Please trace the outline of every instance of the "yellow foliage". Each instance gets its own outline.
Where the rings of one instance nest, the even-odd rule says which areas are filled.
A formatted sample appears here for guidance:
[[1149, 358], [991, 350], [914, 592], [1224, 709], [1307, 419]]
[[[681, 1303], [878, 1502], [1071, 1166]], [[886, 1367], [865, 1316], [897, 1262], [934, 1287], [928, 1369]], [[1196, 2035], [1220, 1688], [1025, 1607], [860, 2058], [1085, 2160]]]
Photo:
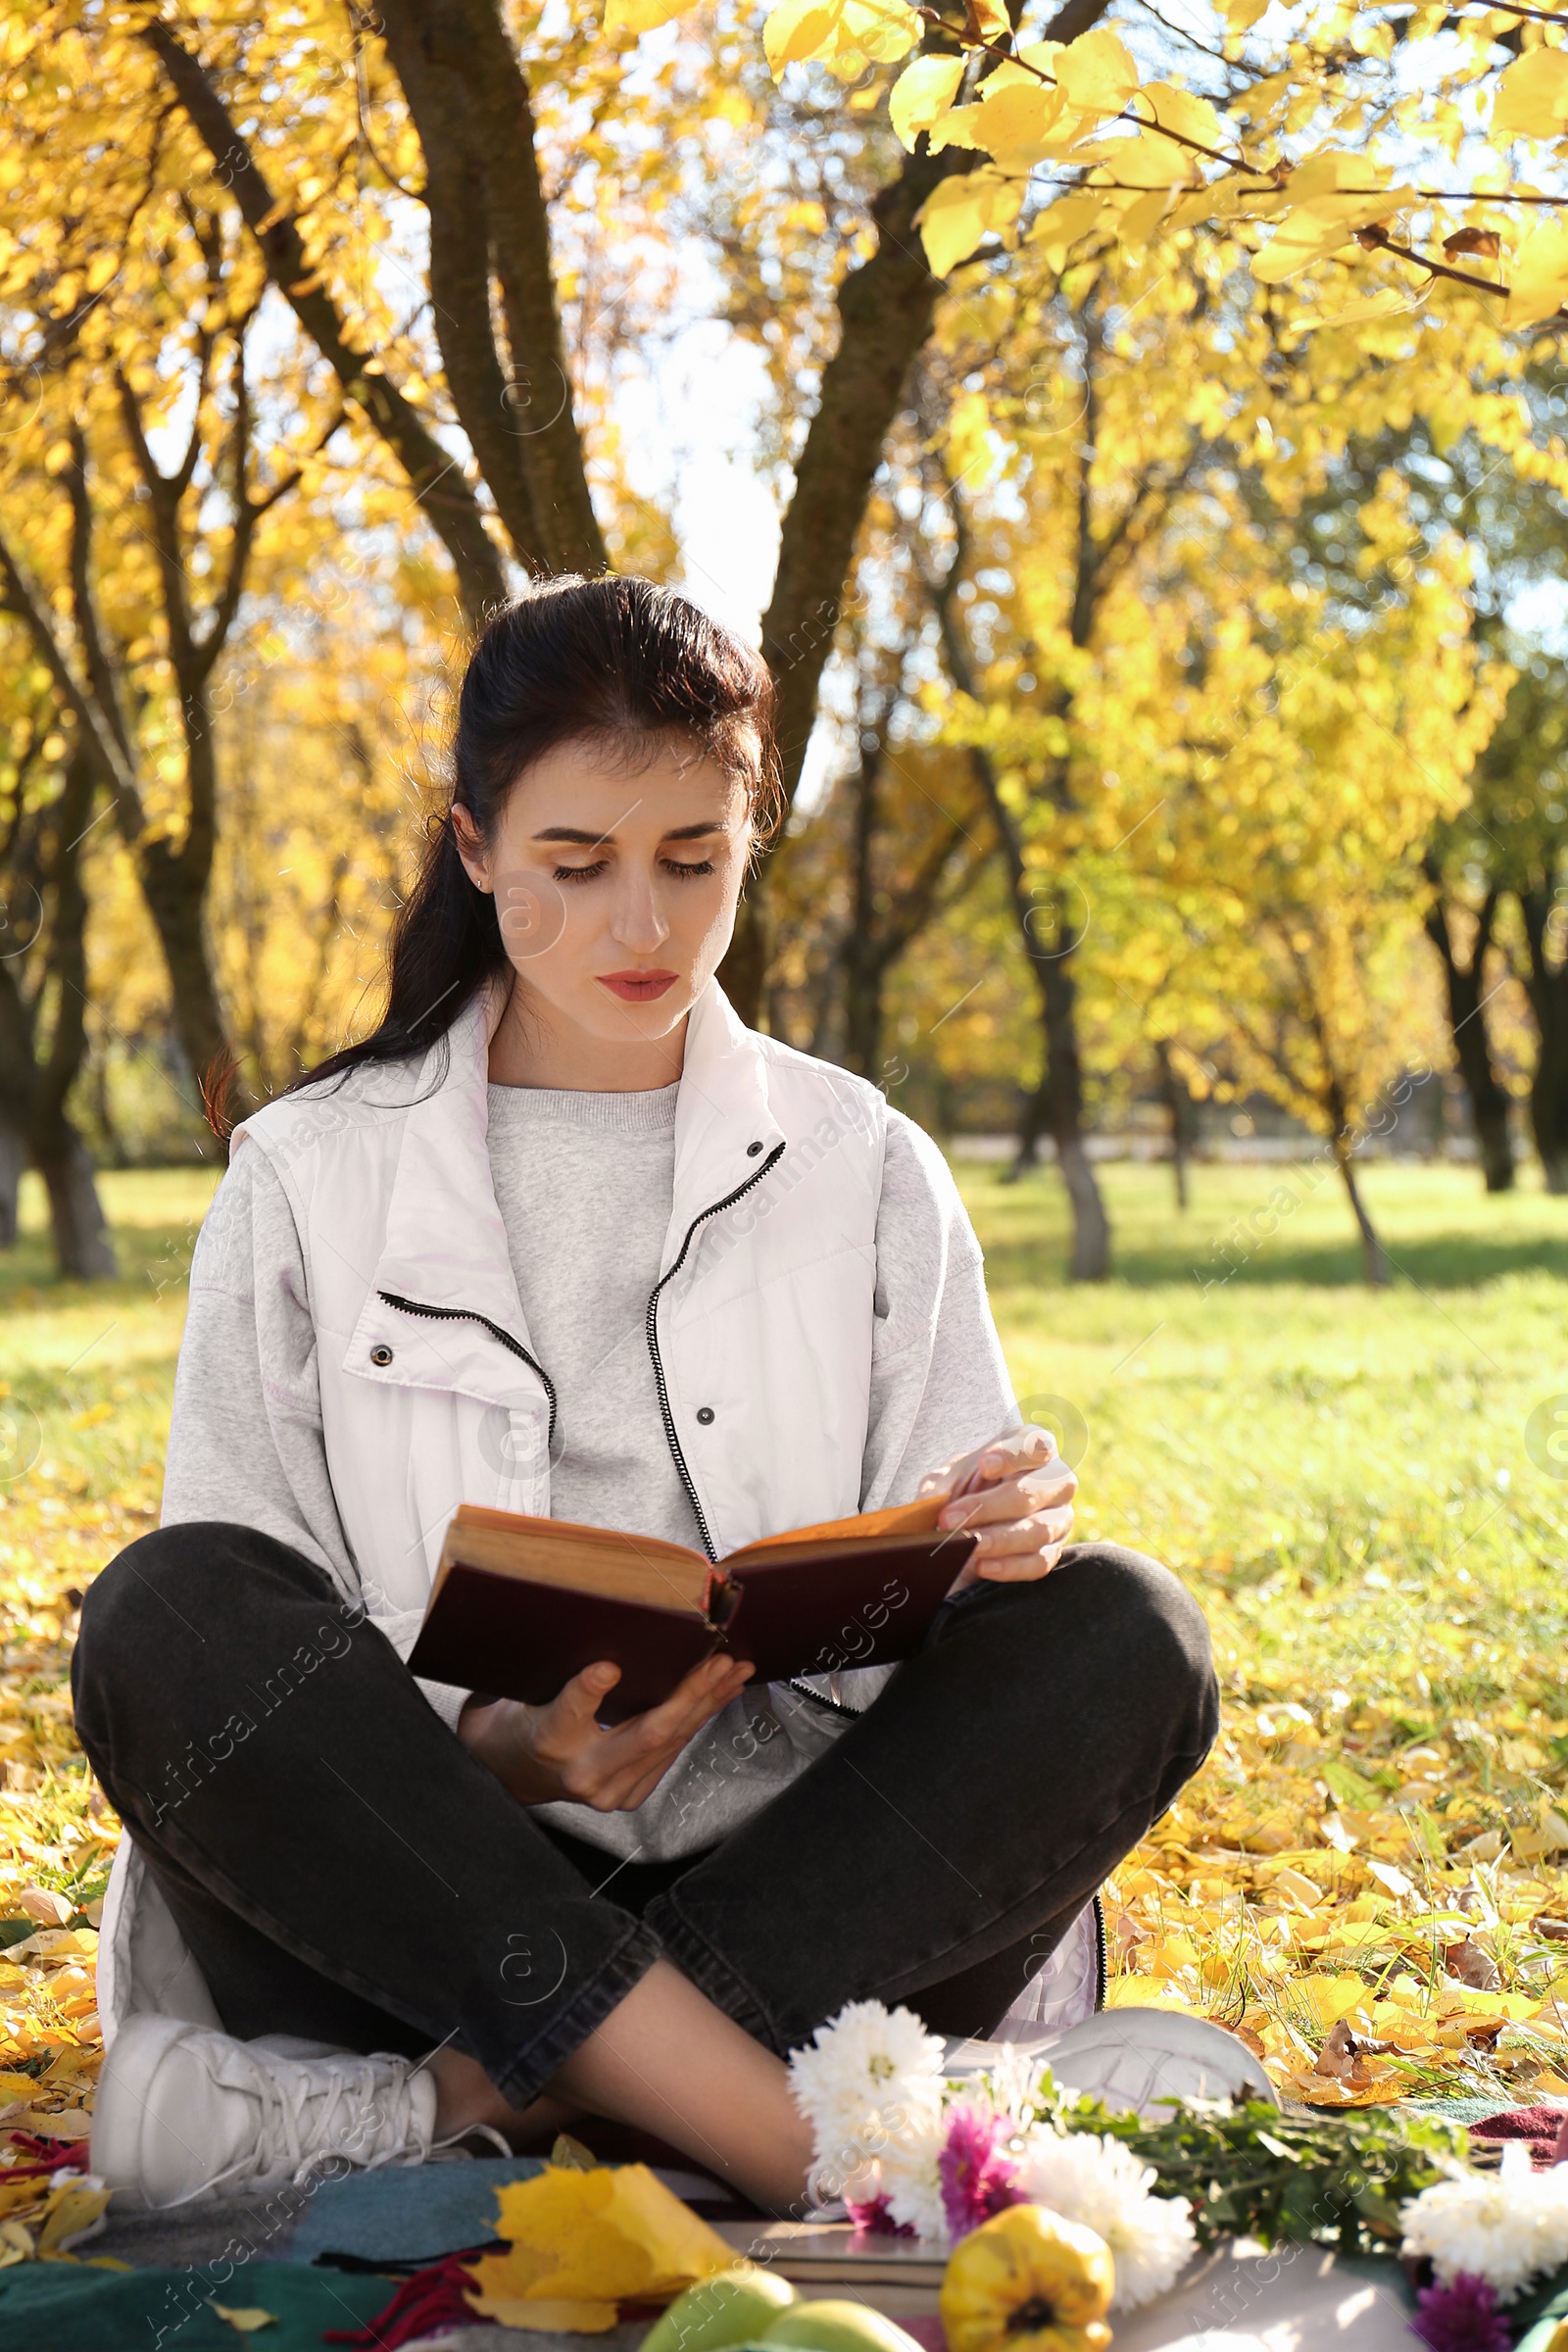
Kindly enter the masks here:
[[915, 216], [931, 270], [940, 277], [970, 254], [987, 232], [1009, 229], [1017, 218], [1021, 202], [1021, 188], [988, 166], [971, 172], [941, 180]]
[[[968, 104], [958, 105], [961, 59], [918, 59], [892, 100], [892, 123], [906, 147], [924, 130], [933, 145], [976, 148], [1020, 181], [1048, 156], [1077, 163], [1111, 193], [1129, 188], [1130, 142], [1100, 135], [1120, 121], [1152, 123], [1180, 155], [1178, 167], [1146, 186], [1151, 200], [1060, 219], [1045, 242], [1063, 259], [1069, 219], [1078, 237], [1107, 220], [1130, 248], [1156, 234], [1203, 226], [1216, 235], [1248, 223], [1258, 282], [1279, 285], [1330, 256], [1362, 270], [1386, 243], [1399, 249], [1398, 221], [1415, 213], [1417, 283], [1464, 279], [1462, 232], [1475, 229], [1474, 193], [1446, 200], [1427, 184], [1474, 139], [1476, 88], [1490, 84], [1492, 138], [1556, 140], [1568, 132], [1568, 51], [1537, 41], [1499, 70], [1477, 20], [1472, 38], [1430, 60], [1423, 107], [1410, 85], [1409, 50], [1435, 40], [1446, 22], [1430, 11], [1406, 27], [1403, 85], [1393, 80], [1394, 28], [1322, 0], [1263, 44], [1270, 64], [1226, 104], [1171, 78], [1143, 79], [1131, 52], [1111, 28], [1100, 25], [1067, 43], [1017, 44], [999, 11], [957, 36], [982, 69]], [[856, 25], [865, 0], [782, 0], [767, 19], [764, 39], [776, 74], [789, 60], [816, 57], [838, 72], [848, 59], [906, 56], [918, 34], [905, 19], [880, 46]], [[1535, 189], [1510, 186], [1501, 159], [1484, 154], [1467, 163], [1463, 177], [1485, 193], [1484, 231], [1517, 248], [1533, 242]], [[1540, 251], [1508, 320], [1524, 325], [1554, 313], [1568, 285], [1543, 272]], [[1262, 0], [1227, 0], [1221, 11], [1233, 55], [1266, 14]], [[1423, 139], [1437, 152], [1404, 185], [1392, 182], [1385, 132], [1396, 130], [1402, 161]], [[927, 247], [956, 267], [979, 238], [956, 233], [964, 208], [953, 197], [954, 232]], [[1380, 94], [1342, 72], [1346, 36], [1362, 60], [1389, 75]], [[1155, 185], [1183, 188], [1179, 210], [1152, 201]], [[1301, 161], [1302, 139], [1324, 137], [1331, 142]], [[1017, 80], [1020, 65], [1036, 70], [1032, 94]], [[1358, 242], [1353, 233], [1376, 225], [1385, 236]], [[1255, 228], [1275, 231], [1256, 252]], [[1515, 283], [1505, 254], [1503, 284]]]
[[904, 0], [779, 0], [764, 22], [764, 44], [769, 65], [777, 78], [788, 64], [815, 60], [851, 79], [869, 63], [895, 63], [916, 46], [924, 26], [918, 13]]
[[1568, 53], [1558, 48], [1540, 47], [1525, 51], [1500, 74], [1491, 120], [1492, 134], [1498, 139], [1522, 136], [1540, 140], [1554, 137], [1568, 127]]
[[607, 0], [604, 23], [606, 33], [624, 31], [635, 36], [670, 22], [682, 14], [690, 0]]
[[642, 2165], [581, 2170], [552, 2165], [534, 2179], [498, 2189], [498, 2233], [509, 2242], [506, 2253], [479, 2258], [472, 2270], [476, 2292], [468, 2300], [485, 2315], [503, 2320], [520, 2310], [529, 2316], [510, 2324], [597, 2333], [613, 2325], [619, 2300], [665, 2301], [701, 2279], [734, 2267], [733, 2251]]
[[1138, 71], [1127, 48], [1115, 33], [1102, 27], [1086, 32], [1065, 47], [1057, 63], [1057, 80], [1068, 103], [1085, 114], [1107, 115], [1121, 111], [1140, 84]]
[[889, 96], [889, 117], [904, 146], [912, 150], [919, 132], [928, 129], [949, 111], [957, 93], [966, 67], [962, 57], [948, 58], [934, 56], [914, 59], [901, 74]]
[[1547, 220], [1535, 228], [1518, 249], [1512, 269], [1511, 288], [1506, 308], [1506, 322], [1511, 326], [1528, 325], [1554, 314], [1568, 294], [1568, 225]]

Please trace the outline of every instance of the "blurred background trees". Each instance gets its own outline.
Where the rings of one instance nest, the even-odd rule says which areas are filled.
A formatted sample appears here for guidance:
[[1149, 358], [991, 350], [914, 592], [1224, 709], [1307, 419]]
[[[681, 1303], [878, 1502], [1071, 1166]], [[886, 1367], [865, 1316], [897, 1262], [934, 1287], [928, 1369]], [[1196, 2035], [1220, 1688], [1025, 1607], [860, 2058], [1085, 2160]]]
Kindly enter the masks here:
[[[484, 612], [533, 573], [614, 564], [716, 594], [683, 549], [678, 479], [652, 490], [636, 423], [673, 345], [695, 319], [755, 358], [749, 458], [778, 515], [778, 550], [757, 627], [779, 687], [790, 818], [754, 891], [724, 980], [747, 1016], [867, 1076], [938, 1131], [1007, 1135], [1016, 1171], [1049, 1153], [1071, 1198], [1073, 1274], [1103, 1276], [1115, 1242], [1094, 1165], [1101, 1138], [1135, 1126], [1174, 1156], [1179, 1200], [1201, 1119], [1265, 1102], [1338, 1168], [1373, 1282], [1388, 1271], [1354, 1176], [1365, 1140], [1414, 1132], [1400, 1088], [1461, 1089], [1486, 1186], [1505, 1190], [1529, 1143], [1552, 1191], [1568, 1190], [1568, 721], [1562, 717], [1566, 443], [1555, 318], [1511, 322], [1473, 284], [1491, 228], [1453, 249], [1475, 267], [1347, 300], [1344, 248], [1318, 222], [1298, 263], [1251, 271], [1253, 225], [1170, 202], [1164, 142], [1142, 135], [1113, 203], [1097, 155], [1032, 179], [920, 136], [969, 74], [995, 125], [1007, 85], [928, 24], [921, 82], [885, 107], [903, 53], [874, 13], [843, 14], [834, 56], [770, 74], [756, 21], [730, 6], [672, 14], [657, 0], [535, 16], [495, 0], [157, 8], [10, 0], [0, 11], [13, 132], [0, 179], [0, 1242], [26, 1164], [45, 1180], [63, 1272], [104, 1269], [93, 1163], [217, 1151], [203, 1109], [243, 1112], [372, 1016], [379, 945], [439, 785], [452, 680]], [[1245, 5], [1193, 33], [1116, 19], [1144, 73], [1175, 74], [1243, 120], [1261, 85]], [[975, 233], [942, 251], [920, 207], [959, 180]], [[1080, 42], [1110, 10], [1069, 0], [1022, 33]], [[1470, 62], [1483, 80], [1518, 56], [1500, 22]], [[1323, 24], [1287, 64], [1306, 91]]]

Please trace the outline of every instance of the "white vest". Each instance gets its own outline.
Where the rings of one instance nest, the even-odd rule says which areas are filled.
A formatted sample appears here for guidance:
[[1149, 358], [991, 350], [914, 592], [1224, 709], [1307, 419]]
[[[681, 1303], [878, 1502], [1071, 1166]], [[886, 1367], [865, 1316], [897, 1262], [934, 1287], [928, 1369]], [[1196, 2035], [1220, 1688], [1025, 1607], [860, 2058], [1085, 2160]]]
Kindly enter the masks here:
[[[232, 1150], [265, 1152], [289, 1197], [302, 1246], [314, 1323], [327, 1466], [364, 1606], [404, 1655], [413, 1644], [451, 1515], [461, 1501], [548, 1515], [553, 1396], [530, 1343], [492, 1185], [486, 1142], [488, 1044], [504, 1001], [495, 991], [471, 1006], [419, 1064], [381, 1065], [270, 1103], [235, 1131]], [[760, 1537], [879, 1505], [882, 1495], [861, 1493], [874, 1327], [875, 1237], [886, 1131], [885, 1101], [869, 1084], [744, 1028], [713, 982], [692, 1012], [677, 1103], [673, 1209], [648, 1316], [649, 1345], [666, 1412], [666, 1437], [715, 1558]], [[207, 1988], [128, 1838], [122, 1840], [105, 1907], [99, 1958], [100, 2014], [107, 2040], [124, 2016], [149, 2010], [218, 2024]], [[204, 1257], [221, 1246], [221, 1191], [204, 1231]]]

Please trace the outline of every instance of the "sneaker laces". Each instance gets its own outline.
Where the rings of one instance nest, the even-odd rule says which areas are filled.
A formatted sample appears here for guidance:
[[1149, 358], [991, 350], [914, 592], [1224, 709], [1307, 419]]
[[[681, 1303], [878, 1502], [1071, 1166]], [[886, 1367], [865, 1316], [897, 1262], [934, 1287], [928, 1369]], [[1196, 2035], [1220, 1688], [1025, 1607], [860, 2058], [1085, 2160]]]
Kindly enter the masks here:
[[433, 2161], [469, 2160], [472, 2153], [465, 2143], [475, 2138], [489, 2141], [503, 2158], [512, 2159], [516, 2152], [501, 2131], [485, 2123], [472, 2123], [462, 2127], [442, 2138], [431, 2141], [428, 2158]]
[[341, 2162], [367, 2170], [423, 2162], [427, 2141], [415, 2114], [411, 2071], [404, 2062], [389, 2056], [286, 2062], [247, 2053], [250, 2080], [242, 2086], [259, 2096], [261, 2111], [253, 2146], [206, 2184], [207, 2193], [221, 2186], [284, 2173], [297, 2186], [306, 2186], [321, 2168]]

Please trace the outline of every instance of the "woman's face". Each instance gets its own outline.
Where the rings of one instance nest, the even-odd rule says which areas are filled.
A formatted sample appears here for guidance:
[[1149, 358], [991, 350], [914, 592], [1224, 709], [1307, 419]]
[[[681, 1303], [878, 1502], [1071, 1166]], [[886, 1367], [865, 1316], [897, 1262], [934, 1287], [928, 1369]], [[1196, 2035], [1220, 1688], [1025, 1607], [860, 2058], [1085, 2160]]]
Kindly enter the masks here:
[[612, 753], [590, 745], [563, 745], [529, 767], [514, 787], [493, 841], [484, 844], [461, 808], [455, 811], [463, 859], [472, 881], [495, 894], [501, 935], [519, 979], [554, 1031], [566, 1023], [608, 1044], [652, 1043], [679, 1028], [730, 943], [752, 837], [748, 797], [743, 787], [694, 746], [672, 736], [646, 766], [616, 764]]

